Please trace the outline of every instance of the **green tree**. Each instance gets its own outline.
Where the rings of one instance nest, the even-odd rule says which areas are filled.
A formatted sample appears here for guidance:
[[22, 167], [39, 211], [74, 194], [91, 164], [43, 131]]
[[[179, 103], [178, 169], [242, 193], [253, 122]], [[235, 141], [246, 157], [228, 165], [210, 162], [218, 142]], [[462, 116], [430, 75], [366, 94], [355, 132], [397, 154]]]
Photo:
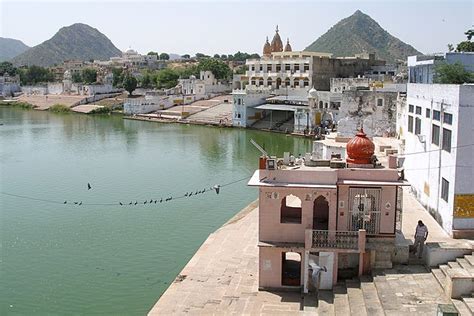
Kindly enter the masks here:
[[199, 59], [203, 58], [207, 58], [210, 57], [202, 53], [196, 53], [195, 57]]
[[151, 51], [146, 54], [148, 55], [154, 55], [159, 56], [159, 54], [157, 52]]
[[183, 59], [190, 59], [191, 56], [189, 54], [185, 54], [181, 56]]
[[16, 69], [18, 68], [14, 67], [12, 63], [4, 61], [6, 62], [0, 62], [0, 75], [8, 74], [8, 75], [12, 76], [16, 75], [18, 70]]
[[220, 60], [213, 58], [205, 58], [207, 59], [202, 59], [199, 63], [198, 67], [198, 71], [211, 71], [217, 79], [227, 79], [231, 76], [232, 72], [227, 64]]
[[168, 89], [173, 87], [176, 86], [179, 78], [179, 73], [175, 70], [169, 68], [165, 68], [165, 69], [159, 71], [156, 77], [157, 88], [161, 88]]
[[169, 60], [170, 58], [169, 54], [165, 53], [162, 53], [159, 55], [159, 59], [162, 60]]
[[97, 72], [95, 69], [91, 68], [84, 68], [83, 70], [82, 68], [81, 74], [83, 83], [87, 84], [91, 84], [96, 82], [97, 80]]
[[21, 84], [25, 85], [32, 84], [36, 84], [42, 82], [50, 82], [54, 80], [54, 76], [53, 75], [49, 70], [45, 68], [40, 66], [32, 65], [32, 66], [25, 68], [21, 69], [20, 74], [20, 78]]
[[83, 80], [82, 76], [80, 72], [74, 72], [72, 75], [72, 81], [75, 83], [82, 83], [83, 81]]
[[152, 77], [150, 73], [149, 72], [145, 72], [142, 77], [140, 81], [141, 87], [144, 88], [150, 88], [152, 85]]
[[457, 84], [470, 83], [474, 82], [474, 78], [473, 73], [466, 70], [461, 63], [457, 62], [453, 64], [441, 63], [437, 65], [435, 71], [436, 71], [435, 82], [445, 84]]
[[474, 52], [474, 42], [468, 41], [464, 41], [457, 44], [456, 52]]
[[137, 87], [137, 82], [136, 78], [131, 75], [127, 73], [124, 77], [123, 80], [123, 86], [126, 91], [128, 91], [129, 95], [131, 96], [133, 92]]
[[218, 59], [222, 58], [221, 57], [219, 54], [214, 54], [213, 58]]
[[224, 54], [223, 54], [219, 57], [223, 60], [227, 60], [228, 56]]
[[113, 87], [118, 88], [124, 87], [123, 86], [123, 69], [121, 68], [114, 68], [112, 69], [113, 79]]

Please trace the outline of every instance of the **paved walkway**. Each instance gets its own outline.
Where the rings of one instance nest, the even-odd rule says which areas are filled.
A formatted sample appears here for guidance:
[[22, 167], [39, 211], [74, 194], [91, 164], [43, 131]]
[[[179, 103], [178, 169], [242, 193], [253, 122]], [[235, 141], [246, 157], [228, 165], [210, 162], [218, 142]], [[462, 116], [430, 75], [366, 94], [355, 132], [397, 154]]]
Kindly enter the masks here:
[[36, 110], [46, 110], [53, 105], [57, 104], [61, 104], [70, 107], [85, 98], [85, 96], [80, 96], [58, 95], [27, 95], [23, 94], [17, 99], [22, 102], [26, 102], [34, 105]]

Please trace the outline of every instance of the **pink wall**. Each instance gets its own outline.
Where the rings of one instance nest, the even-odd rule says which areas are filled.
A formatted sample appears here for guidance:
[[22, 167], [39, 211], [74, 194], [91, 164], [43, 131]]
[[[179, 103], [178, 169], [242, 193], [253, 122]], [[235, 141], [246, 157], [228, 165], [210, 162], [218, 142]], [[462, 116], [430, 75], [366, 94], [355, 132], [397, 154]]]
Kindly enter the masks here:
[[[329, 204], [329, 217], [328, 230], [336, 230], [336, 210], [337, 194], [335, 189], [319, 189], [297, 188], [260, 187], [259, 212], [259, 241], [293, 242], [304, 243], [305, 239], [305, 229], [313, 229], [313, 212], [314, 200], [321, 195], [327, 199]], [[280, 223], [280, 211], [282, 198], [292, 194], [300, 198], [302, 207], [302, 220], [301, 224], [295, 223]]]
[[301, 285], [303, 285], [303, 275], [304, 271], [303, 267], [304, 263], [304, 249], [287, 249], [268, 247], [259, 247], [259, 287], [264, 288], [273, 288], [282, 287], [281, 281], [282, 271], [281, 272], [282, 267], [281, 263], [282, 259], [282, 252], [298, 252], [301, 256]]

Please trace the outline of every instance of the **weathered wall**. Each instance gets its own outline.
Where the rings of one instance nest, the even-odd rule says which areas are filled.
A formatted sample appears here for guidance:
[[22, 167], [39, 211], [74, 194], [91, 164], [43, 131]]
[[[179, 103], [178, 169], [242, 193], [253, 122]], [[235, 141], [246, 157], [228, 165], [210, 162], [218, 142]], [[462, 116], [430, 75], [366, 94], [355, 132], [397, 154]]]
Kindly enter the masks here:
[[[342, 95], [341, 106], [339, 110], [338, 135], [345, 137], [352, 137], [358, 129], [363, 126], [365, 133], [370, 137], [379, 136], [383, 136], [388, 133], [396, 133], [396, 104], [398, 93], [394, 92], [367, 91], [363, 90], [359, 91], [349, 91], [345, 90]], [[382, 105], [378, 105], [378, 99], [383, 99]]]

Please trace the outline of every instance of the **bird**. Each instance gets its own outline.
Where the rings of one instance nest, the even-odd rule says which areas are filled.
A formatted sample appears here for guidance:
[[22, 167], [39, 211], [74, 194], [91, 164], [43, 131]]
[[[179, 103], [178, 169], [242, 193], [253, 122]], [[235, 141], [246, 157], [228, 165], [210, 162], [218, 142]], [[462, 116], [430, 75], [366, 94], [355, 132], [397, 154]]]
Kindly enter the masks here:
[[122, 206], [123, 205], [122, 202], [120, 202], [118, 203]]
[[147, 200], [146, 202], [145, 200], [143, 204], [147, 204]]
[[154, 202], [156, 205], [157, 201], [157, 200], [155, 200]]
[[130, 202], [129, 205], [132, 205], [134, 203]]
[[135, 205], [139, 204], [138, 203], [137, 200], [134, 204]]
[[81, 202], [77, 205], [82, 205], [82, 200]]
[[150, 203], [154, 203], [153, 202], [152, 198], [149, 203], [152, 204]]
[[184, 195], [186, 198], [188, 195], [187, 191]]
[[162, 197], [160, 200], [160, 203], [164, 202], [163, 201]]
[[192, 192], [187, 196], [190, 197], [191, 197], [193, 193]]
[[79, 204], [77, 203], [79, 202], [74, 202], [75, 205]]
[[91, 185], [90, 184], [90, 183], [87, 184], [88, 190], [92, 189]]
[[64, 204], [67, 204], [67, 201], [64, 201]]

